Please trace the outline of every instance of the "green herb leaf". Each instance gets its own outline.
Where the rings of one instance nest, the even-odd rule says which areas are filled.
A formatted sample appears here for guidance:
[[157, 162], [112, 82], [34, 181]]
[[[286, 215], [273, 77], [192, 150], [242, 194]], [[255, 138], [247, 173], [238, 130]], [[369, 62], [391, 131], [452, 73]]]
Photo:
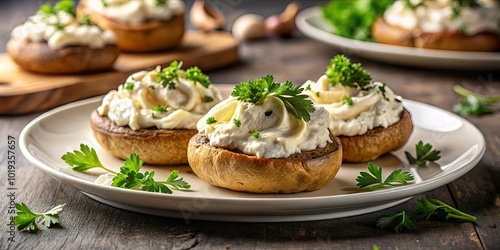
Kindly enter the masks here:
[[203, 98], [203, 102], [207, 103], [210, 102], [214, 101], [213, 97], [205, 95]]
[[175, 84], [174, 80], [178, 81], [179, 76], [179, 72], [178, 72], [182, 65], [182, 64], [177, 61], [173, 61], [169, 66], [164, 68], [159, 72], [157, 74], [157, 82], [161, 84], [164, 87], [168, 87], [168, 89], [175, 89]]
[[127, 82], [124, 84], [124, 88], [127, 90], [133, 90], [135, 85], [135, 82]]
[[85, 171], [94, 168], [102, 168], [110, 172], [114, 172], [103, 166], [99, 159], [95, 150], [84, 144], [80, 144], [80, 151], [74, 149], [73, 153], [68, 152], [61, 157], [67, 164], [73, 168], [73, 170], [80, 171]]
[[73, 6], [74, 4], [72, 0], [62, 0], [55, 4], [55, 10], [62, 11], [66, 12], [72, 15], [72, 16], [76, 16], [76, 11], [74, 7]]
[[213, 117], [209, 117], [208, 119], [207, 117], [206, 124], [210, 124], [208, 125], [216, 123], [218, 121]]
[[[84, 144], [80, 144], [80, 151], [75, 150], [73, 154], [69, 152], [62, 156], [63, 160], [75, 170], [80, 171], [85, 171], [97, 166], [117, 175], [112, 180], [112, 186], [130, 189], [140, 189], [148, 191], [167, 193], [172, 193], [172, 191], [164, 185], [169, 185], [173, 187], [177, 190], [190, 188], [190, 185], [181, 178], [178, 177], [178, 170], [173, 170], [166, 181], [160, 182], [154, 180], [155, 171], [143, 173], [139, 172], [143, 164], [138, 155], [133, 152], [130, 157], [125, 159], [124, 164], [120, 169], [120, 173], [117, 173], [104, 167], [100, 162], [94, 149]], [[46, 213], [47, 219], [43, 222], [49, 225], [57, 221], [58, 217], [54, 215], [54, 211], [57, 212], [57, 207]]]
[[201, 72], [201, 70], [196, 66], [195, 66], [186, 70], [186, 74], [185, 75], [186, 79], [193, 81], [195, 84], [198, 83], [199, 83], [206, 88], [207, 88], [210, 86], [211, 82], [208, 76]]
[[303, 89], [299, 86], [294, 86], [292, 82], [287, 81], [283, 83], [275, 83], [273, 75], [266, 75], [259, 79], [242, 82], [236, 86], [231, 94], [232, 97], [237, 97], [237, 100], [245, 102], [253, 103], [258, 105], [264, 101], [267, 96], [274, 96], [280, 99], [284, 104], [288, 112], [298, 119], [302, 119], [307, 122], [310, 120], [310, 113], [314, 112], [313, 102], [309, 100], [307, 95], [302, 94]]
[[341, 1], [330, 1], [330, 3], [322, 7], [322, 12], [323, 16], [334, 28], [334, 33], [337, 35], [358, 40], [368, 41], [372, 41], [371, 31], [373, 24], [378, 17], [382, 15], [387, 8], [395, 1], [393, 0], [363, 0], [347, 1], [343, 0]]
[[258, 131], [253, 131], [252, 133], [252, 137], [256, 138], [256, 139], [260, 137], [260, 132]]
[[454, 91], [464, 97], [453, 107], [454, 112], [464, 116], [470, 115], [477, 116], [484, 114], [492, 113], [494, 111], [490, 107], [490, 105], [495, 103], [500, 102], [500, 96], [486, 96], [480, 95], [462, 87], [458, 85], [454, 85]]
[[167, 108], [161, 105], [159, 105], [152, 107], [153, 112], [154, 111], [161, 112], [166, 112], [168, 111]]
[[371, 85], [372, 79], [371, 75], [368, 72], [361, 68], [361, 64], [357, 63], [351, 63], [350, 60], [343, 55], [338, 55], [331, 59], [330, 65], [328, 65], [325, 74], [328, 78], [333, 87], [334, 85], [339, 84], [353, 88], [366, 89]]
[[352, 98], [348, 95], [345, 95], [342, 99], [343, 104], [347, 105], [348, 106], [352, 106], [353, 104]]
[[36, 213], [32, 212], [26, 204], [22, 203], [17, 203], [15, 204], [17, 211], [17, 213], [15, 217], [14, 222], [18, 230], [21, 231], [25, 230], [29, 232], [35, 232], [39, 229], [36, 223], [37, 218], [42, 217], [41, 222], [46, 226], [50, 228], [52, 226], [60, 223], [60, 219], [57, 213], [61, 212], [65, 204], [59, 205], [46, 212], [42, 213]]
[[433, 162], [441, 158], [439, 150], [432, 150], [432, 146], [428, 143], [424, 144], [421, 140], [416, 145], [416, 157], [414, 157], [407, 151], [405, 151], [405, 154], [410, 164], [415, 165], [423, 166], [427, 164], [428, 160], [429, 161]]
[[369, 162], [367, 166], [370, 173], [364, 172], [360, 172], [360, 175], [356, 179], [357, 183], [356, 185], [360, 188], [364, 188], [370, 186], [369, 190], [371, 191], [383, 188], [387, 186], [396, 186], [407, 185], [409, 181], [414, 180], [414, 177], [408, 172], [403, 172], [402, 169], [397, 169], [392, 172], [384, 181], [382, 178], [382, 168], [370, 162]]
[[476, 222], [476, 217], [466, 213], [460, 211], [437, 199], [429, 198], [424, 198], [419, 200], [415, 204], [415, 209], [414, 214], [419, 218], [424, 220], [428, 220], [431, 215], [435, 214], [442, 218], [447, 219], [451, 219], [449, 218], [460, 220], [472, 222]]
[[393, 227], [396, 232], [400, 232], [405, 228], [409, 230], [411, 230], [415, 228], [415, 223], [411, 216], [407, 215], [405, 211], [403, 211], [399, 213], [392, 213], [385, 215], [381, 217], [377, 220], [377, 226], [381, 228], [386, 228], [391, 227], [392, 229]]
[[233, 123], [236, 127], [240, 127], [241, 125], [241, 121], [235, 118], [233, 118]]

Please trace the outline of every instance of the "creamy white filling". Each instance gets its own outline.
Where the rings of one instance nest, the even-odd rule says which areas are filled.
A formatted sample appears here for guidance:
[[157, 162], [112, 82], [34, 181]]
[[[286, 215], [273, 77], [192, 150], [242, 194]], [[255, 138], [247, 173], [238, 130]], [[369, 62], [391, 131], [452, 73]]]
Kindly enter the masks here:
[[67, 12], [60, 11], [55, 14], [49, 14], [37, 13], [36, 15], [32, 16], [23, 24], [16, 26], [11, 33], [12, 38], [35, 42], [46, 42], [50, 48], [55, 50], [69, 46], [88, 46], [91, 48], [102, 48], [109, 44], [115, 44], [115, 35], [110, 31], [101, 30], [100, 28], [94, 25], [86, 25], [80, 24], [76, 18]]
[[[327, 76], [323, 75], [318, 81], [307, 81], [303, 86], [306, 94], [310, 96], [310, 98], [328, 111], [330, 120], [330, 129], [333, 134], [337, 136], [351, 136], [364, 134], [369, 130], [380, 126], [386, 128], [400, 120], [400, 115], [403, 110], [401, 101], [401, 97], [397, 96], [389, 87], [382, 83], [378, 82], [373, 83], [373, 87], [365, 91], [356, 90], [339, 84], [332, 86]], [[349, 105], [342, 100], [346, 96], [351, 97], [352, 105]]]
[[[262, 103], [257, 105], [251, 103], [238, 101], [236, 97], [231, 97], [213, 107], [204, 117], [200, 119], [197, 125], [199, 132], [205, 134], [210, 140], [210, 145], [216, 147], [220, 147], [239, 150], [246, 154], [253, 155], [264, 158], [285, 158], [293, 154], [325, 147], [328, 142], [331, 142], [329, 129], [329, 119], [327, 111], [319, 106], [315, 106], [316, 111], [311, 114], [311, 118], [309, 122], [293, 117], [286, 109], [282, 101], [276, 97], [270, 96], [265, 99]], [[207, 124], [207, 119], [212, 117], [217, 121], [212, 124]], [[235, 124], [239, 121], [239, 127]], [[258, 132], [258, 138], [254, 135]]]
[[474, 8], [468, 7], [462, 8], [456, 16], [452, 8], [452, 0], [411, 0], [411, 3], [417, 7], [413, 8], [409, 7], [403, 0], [398, 0], [385, 11], [384, 15], [384, 19], [388, 24], [408, 30], [420, 29], [424, 32], [430, 32], [434, 33], [444, 31], [460, 31], [467, 35], [473, 35], [482, 32], [487, 32], [500, 33], [500, 7], [497, 5], [489, 4], [489, 5], [478, 2], [483, 5]]
[[[197, 84], [183, 77], [183, 71], [179, 70], [180, 76], [178, 80], [175, 80], [175, 89], [172, 89], [157, 82], [157, 74], [160, 70], [160, 66], [155, 70], [138, 72], [130, 76], [125, 83], [120, 85], [117, 90], [110, 91], [104, 98], [101, 105], [98, 109], [100, 115], [106, 116], [110, 119], [118, 126], [128, 126], [134, 130], [144, 128], [155, 127], [161, 129], [196, 129], [196, 125], [199, 119], [211, 108], [222, 99], [219, 91], [212, 84], [207, 88], [197, 82]], [[160, 105], [164, 110], [153, 110]], [[207, 97], [214, 99], [208, 102]]]
[[87, 0], [86, 5], [89, 10], [95, 11], [109, 18], [126, 23], [140, 23], [151, 20], [170, 20], [174, 16], [182, 14], [184, 11], [185, 7], [183, 2], [179, 0], [167, 0], [165, 1], [151, 0]]

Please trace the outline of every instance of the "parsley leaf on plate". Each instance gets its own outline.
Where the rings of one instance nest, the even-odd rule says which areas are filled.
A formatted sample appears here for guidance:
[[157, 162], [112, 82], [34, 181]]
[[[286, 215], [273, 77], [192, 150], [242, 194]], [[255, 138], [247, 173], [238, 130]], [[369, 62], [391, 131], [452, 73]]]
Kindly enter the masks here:
[[155, 173], [154, 171], [147, 171], [143, 173], [139, 171], [143, 165], [143, 162], [136, 153], [132, 153], [129, 158], [126, 158], [123, 165], [118, 173], [104, 167], [100, 162], [94, 149], [84, 144], [80, 144], [80, 151], [75, 150], [73, 153], [69, 152], [62, 156], [62, 159], [75, 170], [82, 172], [94, 168], [102, 168], [116, 175], [114, 176], [112, 182], [112, 186], [130, 189], [138, 189], [146, 191], [167, 193], [169, 194], [173, 192], [166, 186], [168, 185], [177, 190], [182, 189], [189, 189], [190, 185], [178, 176], [178, 170], [173, 170], [169, 175], [166, 181], [157, 181], [154, 179]]
[[387, 186], [398, 186], [407, 185], [409, 181], [414, 180], [414, 177], [408, 172], [403, 172], [402, 169], [397, 169], [392, 172], [384, 181], [382, 175], [382, 168], [370, 162], [369, 162], [367, 167], [370, 172], [360, 172], [360, 175], [356, 178], [357, 184], [356, 184], [359, 188], [363, 188], [368, 187], [370, 191], [377, 190], [383, 188]]
[[416, 145], [416, 157], [414, 157], [407, 151], [405, 151], [405, 154], [410, 164], [415, 165], [423, 166], [427, 164], [428, 160], [429, 161], [433, 162], [441, 158], [439, 150], [433, 150], [431, 145], [428, 143], [424, 144], [421, 140]]

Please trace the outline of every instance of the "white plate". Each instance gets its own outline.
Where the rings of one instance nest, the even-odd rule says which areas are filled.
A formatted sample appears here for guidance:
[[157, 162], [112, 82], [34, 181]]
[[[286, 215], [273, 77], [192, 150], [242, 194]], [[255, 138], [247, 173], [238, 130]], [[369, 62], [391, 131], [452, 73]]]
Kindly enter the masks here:
[[[191, 191], [176, 191], [172, 194], [155, 193], [94, 184], [99, 172], [83, 173], [74, 171], [60, 159], [63, 154], [77, 149], [83, 143], [95, 148], [103, 164], [117, 171], [124, 162], [111, 156], [99, 146], [95, 140], [89, 125], [89, 115], [100, 103], [102, 96], [69, 104], [45, 113], [31, 121], [23, 130], [20, 136], [20, 148], [25, 157], [43, 171], [58, 180], [73, 186], [95, 200], [123, 209], [149, 214], [189, 219], [260, 222], [317, 220], [351, 216], [380, 210], [404, 202], [414, 195], [431, 190], [455, 180], [469, 171], [478, 163], [485, 151], [485, 141], [479, 130], [463, 118], [435, 107], [413, 101], [405, 100], [404, 105], [412, 113], [415, 129], [407, 145], [402, 149], [387, 155], [374, 162], [384, 168], [384, 176], [397, 168], [402, 168], [412, 173], [415, 177], [415, 182], [410, 185], [370, 192], [361, 192], [356, 187], [356, 177], [360, 171], [367, 171], [366, 164], [343, 164], [337, 176], [321, 190], [296, 194], [255, 194], [236, 192], [211, 186], [194, 175], [187, 166], [166, 167], [144, 165], [143, 169], [156, 171], [155, 177], [165, 178], [172, 169], [178, 169], [180, 173], [192, 186]], [[404, 154], [405, 150], [414, 152], [414, 145], [419, 140], [430, 143], [443, 152], [438, 165], [416, 168], [408, 166]], [[463, 140], [463, 135], [467, 135], [467, 140]]]
[[356, 40], [334, 35], [332, 26], [322, 17], [322, 13], [320, 7], [311, 7], [300, 12], [296, 19], [297, 27], [304, 35], [327, 44], [340, 48], [346, 56], [356, 55], [380, 61], [398, 64], [431, 68], [461, 69], [470, 70], [485, 70], [500, 69], [500, 52], [477, 52], [451, 51], [427, 49], [397, 46]]

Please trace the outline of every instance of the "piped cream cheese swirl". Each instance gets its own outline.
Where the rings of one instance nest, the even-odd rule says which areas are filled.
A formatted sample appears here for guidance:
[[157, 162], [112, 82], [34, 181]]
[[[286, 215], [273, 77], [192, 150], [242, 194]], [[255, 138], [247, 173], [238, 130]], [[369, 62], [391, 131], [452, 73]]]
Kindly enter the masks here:
[[458, 4], [456, 0], [397, 0], [384, 12], [384, 20], [389, 24], [408, 30], [418, 30], [435, 33], [443, 31], [460, 31], [467, 35], [474, 35], [483, 32], [490, 32], [500, 34], [500, 5], [494, 1], [484, 0], [476, 1], [477, 6], [471, 7], [463, 7], [457, 10], [454, 6]]
[[[307, 95], [316, 103], [328, 111], [330, 119], [330, 129], [335, 136], [351, 136], [364, 134], [369, 130], [380, 126], [385, 128], [399, 121], [403, 107], [401, 101], [401, 97], [396, 95], [389, 87], [380, 82], [373, 82], [371, 87], [366, 90], [360, 90], [338, 84], [332, 86], [327, 76], [323, 75], [316, 82], [309, 80], [303, 86]], [[343, 100], [348, 95], [352, 101], [352, 106]]]
[[186, 79], [184, 71], [179, 70], [179, 78], [175, 80], [175, 88], [164, 86], [158, 82], [158, 73], [162, 70], [158, 66], [155, 70], [149, 71], [140, 71], [129, 76], [125, 83], [120, 85], [117, 90], [112, 90], [105, 96], [101, 105], [97, 110], [100, 115], [106, 116], [119, 126], [128, 126], [134, 130], [144, 128], [155, 127], [161, 129], [196, 129], [196, 125], [199, 119], [209, 110], [222, 99], [220, 92], [213, 85], [209, 85], [206, 89], [202, 84]]
[[152, 20], [159, 20], [168, 21], [174, 16], [182, 14], [185, 10], [184, 2], [178, 0], [103, 0], [86, 0], [86, 5], [89, 10], [95, 11], [109, 18], [125, 23], [140, 23]]
[[75, 16], [65, 11], [58, 11], [55, 13], [46, 13], [39, 11], [36, 15], [30, 16], [26, 22], [15, 27], [10, 34], [12, 38], [35, 42], [47, 42], [48, 46], [54, 50], [74, 45], [87, 46], [91, 48], [102, 48], [109, 44], [116, 44], [115, 34], [110, 31], [103, 30], [96, 25], [82, 24], [77, 20]]
[[[329, 123], [328, 113], [321, 107], [315, 106], [316, 111], [311, 114], [311, 118], [309, 122], [296, 118], [287, 111], [284, 104], [278, 97], [269, 96], [260, 104], [238, 101], [236, 97], [230, 97], [215, 106], [198, 122], [197, 127], [200, 133], [205, 134], [210, 140], [210, 146], [239, 150], [246, 154], [264, 158], [285, 158], [293, 154], [325, 147], [330, 140]], [[215, 119], [215, 123], [207, 124], [207, 119]]]

